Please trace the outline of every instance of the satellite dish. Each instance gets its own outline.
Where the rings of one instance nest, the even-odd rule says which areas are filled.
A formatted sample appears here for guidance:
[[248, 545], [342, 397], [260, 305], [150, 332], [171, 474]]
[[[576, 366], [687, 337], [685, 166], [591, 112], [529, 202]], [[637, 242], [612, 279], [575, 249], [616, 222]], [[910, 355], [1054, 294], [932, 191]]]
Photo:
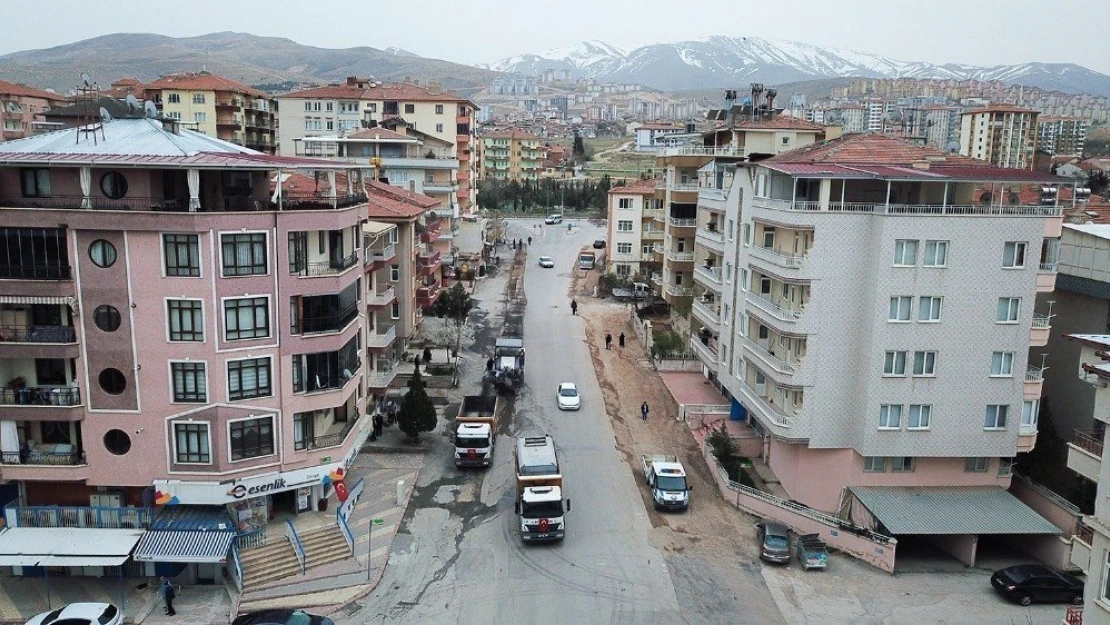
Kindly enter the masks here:
[[81, 77], [84, 87], [88, 88], [92, 86], [91, 77], [86, 73], [82, 71]]
[[108, 123], [113, 119], [105, 107], [101, 107], [99, 112], [102, 123]]
[[147, 100], [144, 105], [145, 113], [146, 117], [151, 118], [158, 118], [159, 116], [157, 108], [154, 102]]
[[9, 112], [14, 113], [19, 112], [19, 106], [14, 102], [10, 101], [6, 103], [6, 107]]
[[902, 114], [896, 110], [886, 114], [887, 120], [894, 123], [900, 122], [902, 118]]
[[992, 195], [990, 191], [984, 192], [980, 195], [979, 201], [981, 205], [989, 205], [992, 199]]
[[951, 153], [955, 153], [959, 152], [960, 148], [960, 143], [954, 140], [947, 143], [946, 150]]
[[142, 110], [142, 108], [139, 103], [136, 97], [132, 93], [128, 93], [125, 99], [127, 107], [128, 107], [129, 113], [137, 113]]

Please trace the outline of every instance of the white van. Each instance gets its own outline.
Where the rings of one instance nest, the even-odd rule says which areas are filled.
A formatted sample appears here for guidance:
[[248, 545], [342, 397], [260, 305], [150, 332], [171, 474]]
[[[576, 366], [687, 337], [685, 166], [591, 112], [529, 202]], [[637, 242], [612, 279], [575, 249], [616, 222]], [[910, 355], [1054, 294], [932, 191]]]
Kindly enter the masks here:
[[545, 224], [552, 225], [556, 224], [560, 224], [563, 222], [563, 218], [562, 214], [558, 213], [554, 213], [547, 216], [545, 220]]

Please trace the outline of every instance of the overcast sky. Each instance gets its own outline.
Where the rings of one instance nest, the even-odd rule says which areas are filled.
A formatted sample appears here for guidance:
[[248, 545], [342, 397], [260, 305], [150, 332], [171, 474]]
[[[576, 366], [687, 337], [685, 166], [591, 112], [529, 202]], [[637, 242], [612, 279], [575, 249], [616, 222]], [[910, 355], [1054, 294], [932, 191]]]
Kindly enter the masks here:
[[457, 0], [331, 0], [324, 2], [277, 0], [195, 0], [171, 5], [131, 0], [42, 0], [35, 2], [3, 0], [5, 18], [25, 14], [0, 37], [0, 54], [21, 50], [50, 47], [115, 32], [150, 32], [180, 37], [230, 30], [290, 38], [304, 44], [335, 49], [363, 45], [378, 48], [396, 46], [424, 56], [471, 64], [492, 62], [511, 55], [568, 46], [585, 39], [597, 39], [622, 47], [719, 35], [754, 36], [869, 52], [900, 60], [989, 65], [1028, 62], [1074, 62], [1110, 75], [1110, 1], [1104, 0], [920, 0], [913, 2], [902, 0], [797, 0], [759, 3], [734, 0], [483, 0], [468, 2]]

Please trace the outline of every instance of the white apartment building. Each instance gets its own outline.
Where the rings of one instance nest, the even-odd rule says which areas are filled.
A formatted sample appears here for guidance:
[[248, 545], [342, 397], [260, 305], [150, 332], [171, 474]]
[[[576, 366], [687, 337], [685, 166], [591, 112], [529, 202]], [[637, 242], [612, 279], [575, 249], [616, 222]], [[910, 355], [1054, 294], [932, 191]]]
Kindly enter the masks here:
[[[936, 546], [972, 565], [980, 534], [1054, 534], [1060, 531], [1006, 492], [1015, 455], [1034, 448], [1043, 373], [1028, 351], [1048, 339], [1035, 323], [1036, 294], [1052, 291], [1062, 219], [1059, 205], [1015, 205], [1007, 188], [1022, 184], [1064, 184], [1068, 181], [1048, 174], [994, 167], [883, 135], [857, 134], [819, 143], [753, 163], [737, 163], [725, 200], [699, 196], [694, 278], [696, 285], [691, 346], [719, 387], [737, 401], [764, 442], [764, 458], [792, 499], [830, 513], [845, 512], [857, 523], [892, 535], [946, 535]], [[989, 511], [994, 521], [957, 527], [969, 506]]]
[[664, 240], [664, 225], [655, 219], [663, 216], [662, 201], [656, 198], [656, 179], [636, 181], [611, 189], [608, 197], [607, 272], [628, 278], [638, 277], [646, 279], [662, 268], [654, 252], [654, 245]]
[[1038, 112], [1008, 105], [995, 105], [964, 112], [961, 119], [960, 154], [1001, 167], [1024, 169], [1032, 169], [1035, 150], [1037, 146], [1037, 122]]

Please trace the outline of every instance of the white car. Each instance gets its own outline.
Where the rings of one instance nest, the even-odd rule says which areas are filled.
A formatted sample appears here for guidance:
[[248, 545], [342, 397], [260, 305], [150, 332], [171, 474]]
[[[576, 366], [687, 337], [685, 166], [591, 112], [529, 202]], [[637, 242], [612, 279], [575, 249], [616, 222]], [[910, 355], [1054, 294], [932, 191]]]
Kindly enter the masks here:
[[72, 603], [47, 613], [40, 614], [27, 621], [25, 625], [123, 625], [123, 615], [116, 606], [106, 603], [90, 603]]
[[580, 409], [580, 396], [575, 384], [567, 382], [558, 385], [557, 390], [558, 409], [562, 410], [576, 410]]
[[549, 268], [554, 268], [554, 262], [552, 258], [548, 256], [542, 256], [538, 258], [538, 263], [540, 267]]
[[545, 219], [545, 224], [549, 225], [560, 224], [563, 222], [563, 216], [560, 214], [550, 214]]

